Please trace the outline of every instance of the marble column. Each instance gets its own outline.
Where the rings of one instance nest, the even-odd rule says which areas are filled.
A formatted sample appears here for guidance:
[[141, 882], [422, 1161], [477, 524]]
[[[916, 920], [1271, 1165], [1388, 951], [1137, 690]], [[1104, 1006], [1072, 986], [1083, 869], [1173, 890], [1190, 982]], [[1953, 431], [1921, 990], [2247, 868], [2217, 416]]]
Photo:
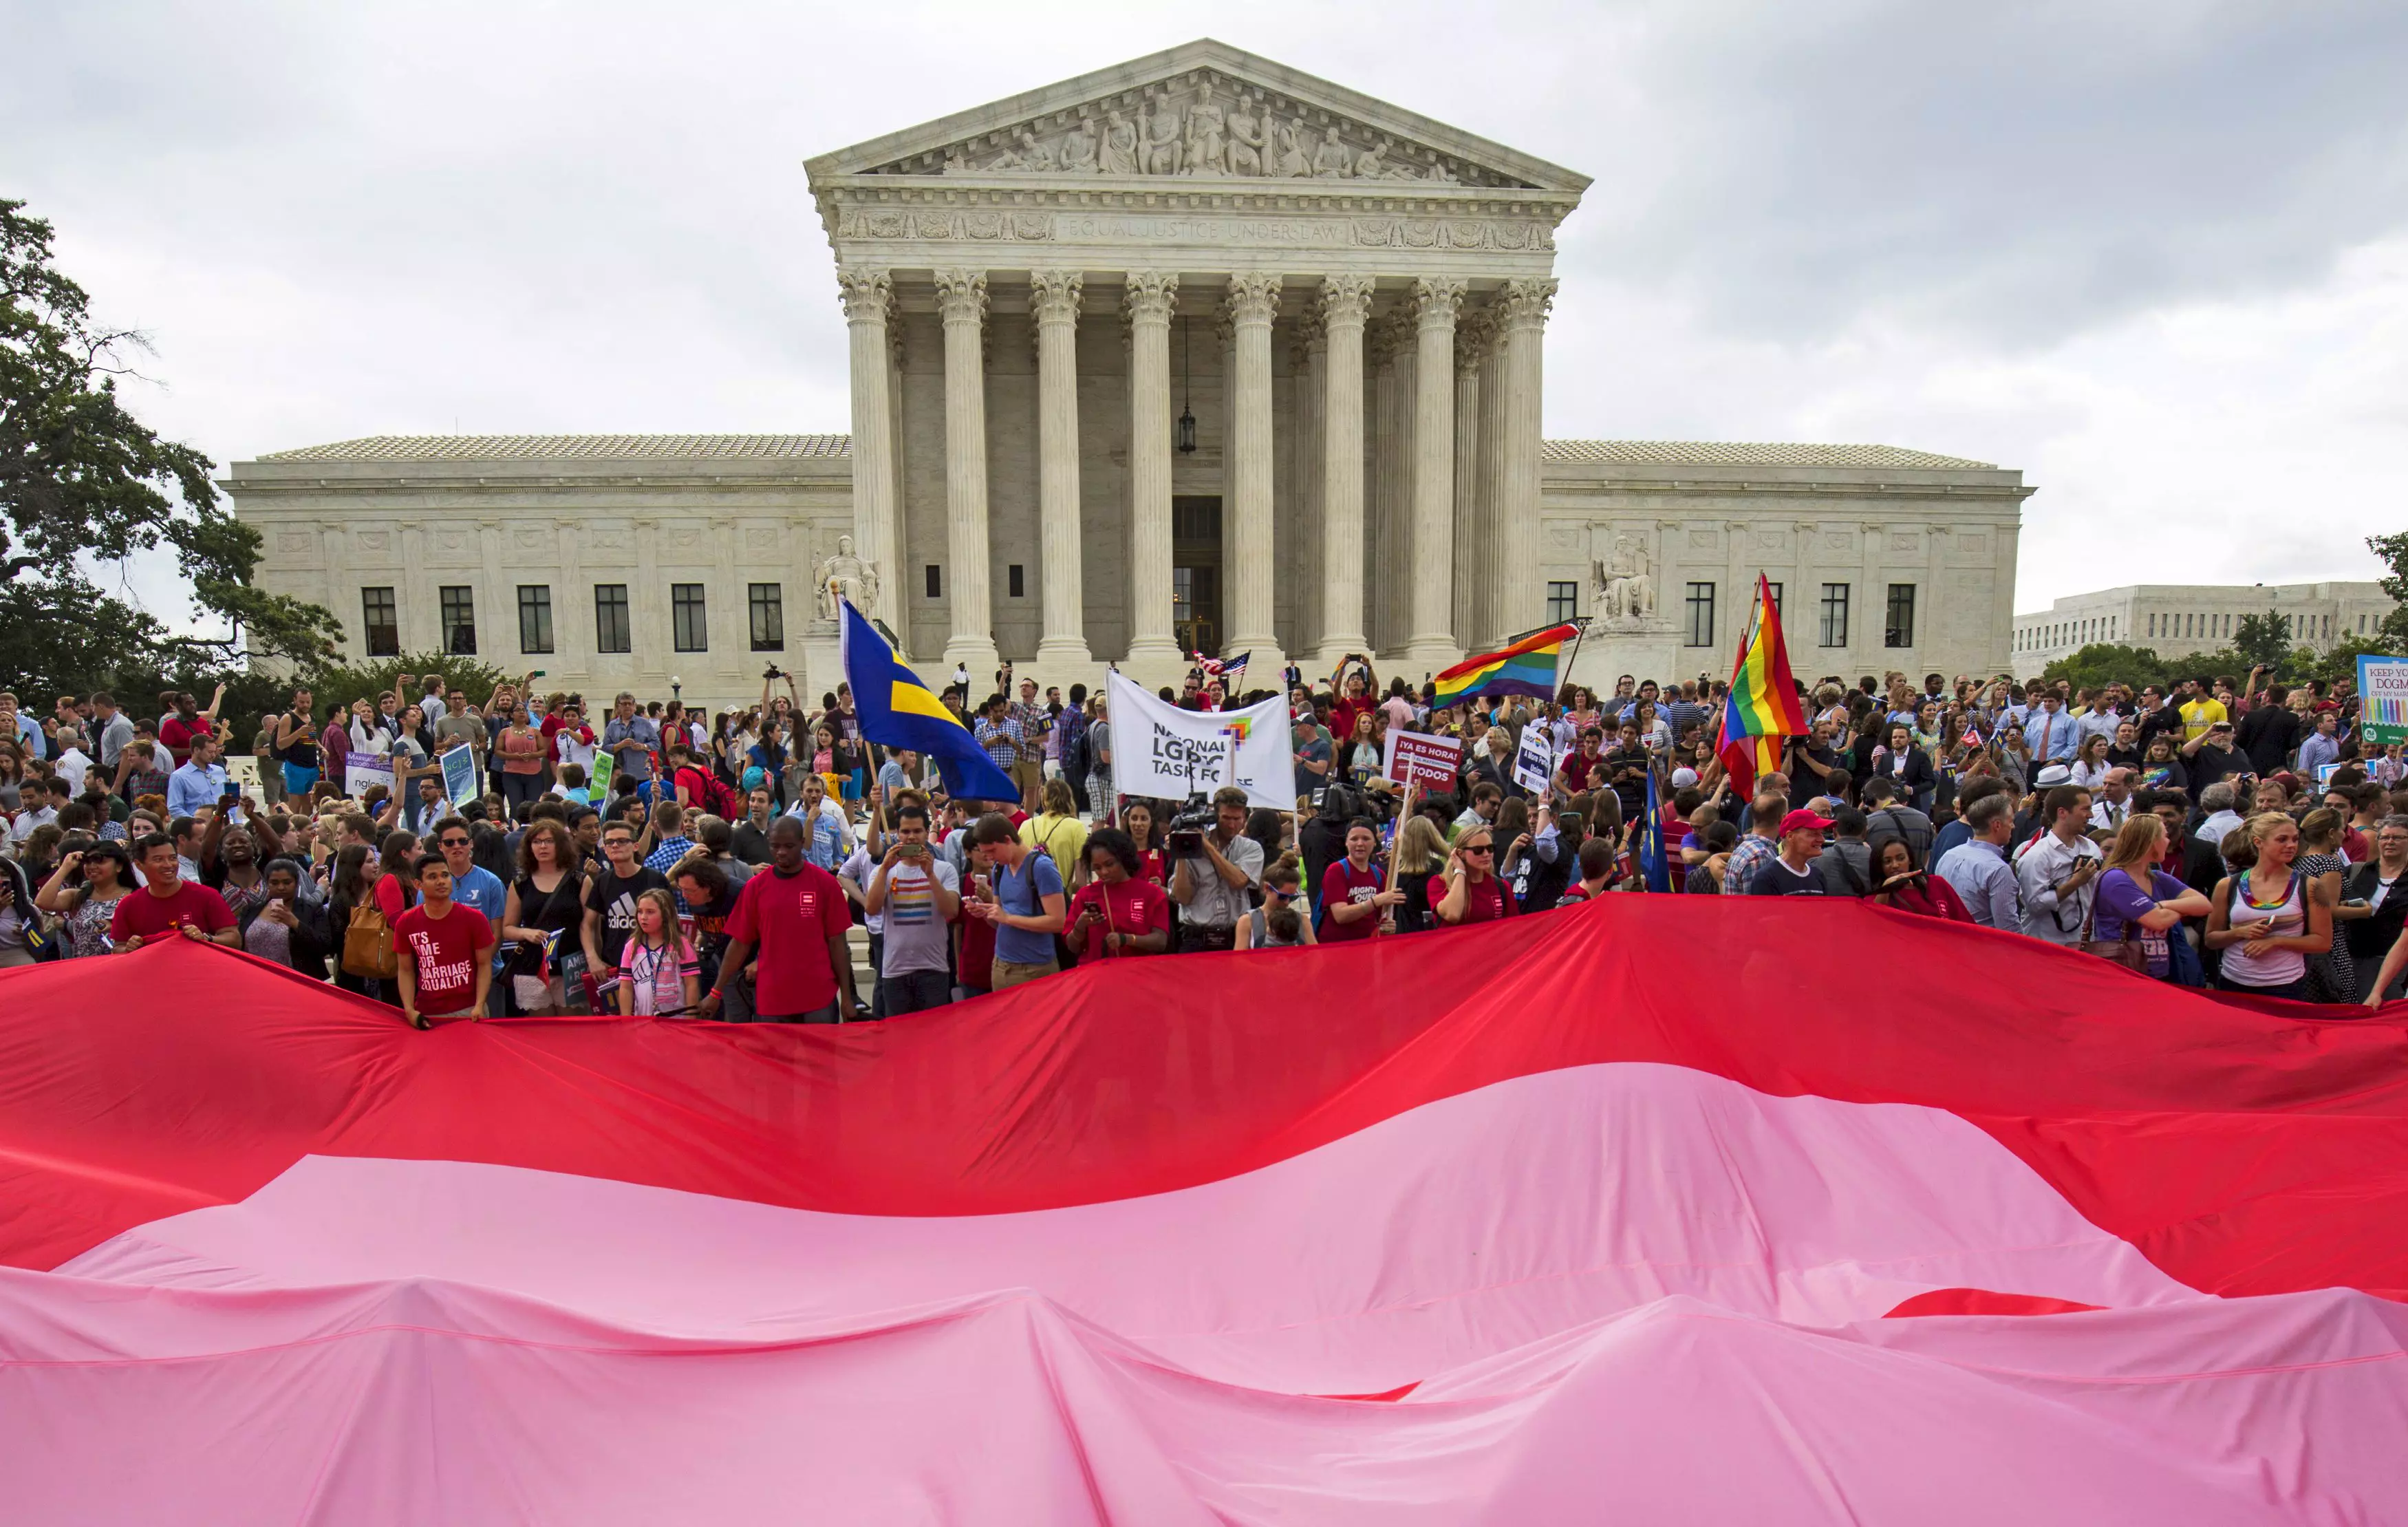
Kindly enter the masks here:
[[1545, 614], [1537, 555], [1541, 486], [1541, 411], [1543, 376], [1541, 345], [1545, 321], [1558, 284], [1554, 280], [1517, 280], [1505, 282], [1495, 303], [1502, 336], [1500, 442], [1503, 456], [1501, 492], [1496, 506], [1497, 570], [1492, 582], [1491, 637], [1500, 642], [1513, 633], [1539, 625]]
[[1410, 556], [1411, 617], [1406, 652], [1409, 662], [1434, 670], [1451, 665], [1462, 657], [1452, 638], [1453, 605], [1455, 460], [1455, 328], [1466, 284], [1460, 280], [1422, 278], [1415, 281], [1411, 301], [1414, 333], [1415, 415], [1412, 476]]
[[1320, 374], [1324, 391], [1320, 423], [1322, 440], [1322, 568], [1323, 611], [1317, 668], [1331, 671], [1346, 653], [1370, 651], [1364, 620], [1364, 334], [1373, 283], [1371, 277], [1337, 274], [1323, 281], [1319, 299], [1325, 346]]
[[1176, 307], [1178, 277], [1170, 272], [1138, 271], [1126, 277], [1125, 310], [1130, 329], [1130, 560], [1129, 564], [1130, 635], [1128, 665], [1152, 664], [1133, 676], [1150, 684], [1174, 681], [1183, 657], [1172, 630], [1171, 415], [1169, 320]]
[[950, 633], [943, 655], [946, 665], [966, 665], [970, 672], [973, 701], [982, 694], [1000, 660], [992, 632], [989, 552], [983, 337], [988, 296], [984, 271], [950, 269], [937, 271], [935, 283], [944, 330], [946, 438]]
[[837, 275], [849, 327], [853, 512], [857, 555], [874, 569], [879, 589], [870, 613], [903, 640], [906, 624], [898, 615], [904, 573], [896, 503], [889, 319], [892, 309], [891, 275], [884, 269], [842, 269]]
[[1068, 670], [1082, 678], [1093, 663], [1084, 634], [1076, 350], [1076, 327], [1082, 289], [1082, 276], [1075, 271], [1033, 271], [1030, 297], [1038, 341], [1040, 550], [1042, 631], [1035, 660], [1049, 681]]
[[1228, 631], [1222, 643], [1223, 655], [1250, 654], [1245, 682], [1248, 687], [1278, 687], [1286, 661], [1277, 634], [1274, 598], [1274, 459], [1271, 339], [1282, 286], [1277, 275], [1240, 273], [1230, 278], [1228, 301], [1235, 343], [1234, 392], [1230, 416], [1230, 504]]
[[1289, 462], [1287, 531], [1283, 559], [1292, 578], [1291, 656], [1299, 657], [1317, 651], [1322, 624], [1321, 458], [1321, 376], [1326, 366], [1326, 342], [1317, 311], [1309, 306], [1295, 324], [1290, 349], [1290, 386], [1296, 427], [1288, 454]]
[[1478, 450], [1479, 454], [1475, 560], [1477, 581], [1473, 593], [1473, 621], [1467, 641], [1474, 646], [1487, 647], [1504, 622], [1498, 608], [1498, 582], [1502, 566], [1498, 540], [1498, 507], [1504, 499], [1506, 458], [1503, 429], [1504, 351], [1497, 304], [1493, 300], [1481, 311], [1482, 381], [1479, 396]]
[[1482, 511], [1483, 466], [1482, 398], [1488, 320], [1484, 310], [1464, 314], [1455, 330], [1454, 573], [1452, 628], [1457, 646], [1479, 651], [1487, 634], [1478, 614], [1489, 548]]

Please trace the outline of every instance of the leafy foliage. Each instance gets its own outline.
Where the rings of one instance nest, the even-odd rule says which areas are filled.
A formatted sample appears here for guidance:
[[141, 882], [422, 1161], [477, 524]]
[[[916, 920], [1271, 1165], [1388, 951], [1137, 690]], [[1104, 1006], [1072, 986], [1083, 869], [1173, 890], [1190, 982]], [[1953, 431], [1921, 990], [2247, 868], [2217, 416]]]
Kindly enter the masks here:
[[[124, 408], [117, 382], [133, 372], [127, 354], [147, 348], [139, 333], [95, 324], [83, 289], [53, 266], [51, 224], [25, 213], [23, 202], [0, 199], [0, 671], [22, 690], [85, 689], [134, 671], [157, 676], [231, 667], [240, 654], [316, 663], [332, 655], [341, 629], [323, 608], [255, 586], [261, 539], [222, 508], [208, 458], [191, 447], [160, 438]], [[223, 637], [182, 637], [93, 582], [88, 567], [166, 545], [193, 592], [194, 612], [226, 622]]]
[[317, 665], [279, 684], [275, 709], [289, 703], [291, 689], [307, 685], [321, 716], [329, 703], [370, 699], [391, 691], [405, 674], [415, 681], [405, 687], [405, 702], [415, 700], [423, 691], [423, 678], [429, 674], [442, 674], [448, 687], [456, 685], [476, 704], [486, 704], [497, 685], [516, 682], [517, 677], [470, 656], [428, 653], [352, 665], [337, 662]]
[[2263, 666], [2279, 674], [2285, 670], [2292, 655], [2292, 646], [2284, 617], [2279, 612], [2271, 609], [2261, 615], [2244, 615], [2235, 623], [2231, 648], [2243, 659], [2242, 668], [2248, 669]]
[[2103, 642], [2088, 644], [2047, 666], [2041, 676], [2050, 683], [2065, 682], [2075, 690], [2095, 689], [2114, 682], [2128, 684], [2136, 692], [2147, 684], [2166, 684], [2174, 668], [2149, 647]]
[[2369, 549], [2386, 564], [2386, 573], [2378, 581], [2383, 592], [2395, 601], [2395, 608], [2387, 614], [2378, 633], [2385, 651], [2408, 654], [2408, 532], [2366, 538]]

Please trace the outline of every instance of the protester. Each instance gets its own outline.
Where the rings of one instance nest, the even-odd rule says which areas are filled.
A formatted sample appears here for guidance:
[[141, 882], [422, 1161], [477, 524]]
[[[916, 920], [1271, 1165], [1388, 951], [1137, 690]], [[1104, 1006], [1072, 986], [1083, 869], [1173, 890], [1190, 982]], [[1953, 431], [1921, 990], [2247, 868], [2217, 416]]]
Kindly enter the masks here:
[[1515, 911], [1505, 884], [1493, 873], [1495, 856], [1493, 829], [1484, 825], [1466, 829], [1449, 853], [1443, 871], [1427, 881], [1426, 895], [1436, 922], [1449, 927], [1499, 920]]
[[2397, 995], [2393, 983], [2377, 979], [2390, 951], [2400, 944], [2403, 928], [2408, 926], [2408, 888], [2401, 880], [2408, 872], [2408, 816], [2386, 815], [2376, 825], [2373, 857], [2354, 868], [2344, 881], [2343, 901], [2334, 911], [2349, 939], [2354, 966], [2360, 973], [2358, 1000], [2380, 1001], [2386, 994]]
[[928, 820], [925, 807], [910, 800], [895, 808], [893, 828], [877, 866], [865, 887], [864, 903], [867, 914], [883, 921], [871, 1016], [881, 1018], [900, 1016], [948, 1004], [951, 1000], [950, 929], [961, 914], [960, 882], [953, 866], [935, 855], [928, 842]]
[[963, 906], [965, 915], [992, 926], [995, 937], [990, 989], [998, 991], [1054, 973], [1060, 968], [1052, 939], [1066, 929], [1066, 879], [1050, 857], [1023, 843], [1007, 816], [991, 813], [980, 818], [971, 831], [971, 846], [990, 882]]
[[2207, 925], [2206, 944], [2222, 952], [2220, 981], [2227, 988], [2258, 995], [2305, 1000], [2307, 956], [2329, 950], [2332, 929], [2328, 910], [2313, 898], [2295, 863], [2300, 843], [2299, 828], [2286, 815], [2266, 813], [2248, 819], [2241, 838], [2227, 844], [2227, 857], [2237, 869], [2216, 886]]
[[1214, 826], [1182, 838], [1174, 833], [1168, 851], [1173, 865], [1168, 891], [1182, 911], [1178, 944], [1182, 952], [1234, 949], [1237, 924], [1252, 908], [1251, 893], [1260, 883], [1264, 861], [1262, 845], [1245, 835], [1249, 805], [1244, 791], [1224, 786], [1213, 795]]
[[2093, 954], [2164, 980], [2171, 970], [2170, 940], [2183, 938], [2182, 924], [2186, 918], [2208, 915], [2210, 900], [2161, 869], [2166, 848], [2166, 828], [2155, 814], [2141, 814], [2125, 821], [2103, 858], [2098, 880], [2091, 934], [2085, 946]]
[[1069, 942], [1082, 962], [1167, 953], [1171, 944], [1169, 898], [1164, 888], [1140, 877], [1140, 854], [1126, 832], [1103, 827], [1088, 836], [1085, 848], [1091, 878], [1069, 900]]
[[1749, 888], [1749, 894], [1760, 896], [1822, 896], [1829, 894], [1823, 875], [1816, 871], [1815, 859], [1824, 848], [1824, 833], [1834, 826], [1833, 820], [1803, 807], [1782, 814], [1777, 830], [1778, 852], [1760, 865]]
[[2086, 792], [2071, 784], [2053, 786], [2042, 801], [2048, 828], [2043, 835], [2022, 850], [2015, 862], [2025, 936], [2070, 947], [2084, 942], [2101, 858], [2099, 847], [2086, 835], [2091, 802]]
[[724, 1002], [727, 972], [752, 970], [753, 986], [751, 1006], [757, 1022], [818, 1024], [853, 1021], [856, 1016], [853, 969], [846, 942], [851, 925], [844, 893], [833, 875], [808, 860], [808, 828], [794, 816], [781, 816], [770, 828], [771, 857], [767, 872], [752, 875], [741, 889], [725, 927], [729, 942], [722, 963], [722, 982], [703, 996], [696, 1012], [700, 1017], [716, 1017]]
[[437, 1023], [480, 1019], [486, 1016], [495, 940], [491, 925], [479, 910], [452, 900], [453, 874], [441, 854], [420, 855], [412, 868], [420, 900], [394, 923], [394, 939], [398, 963], [399, 1003], [405, 1021], [423, 1030]]

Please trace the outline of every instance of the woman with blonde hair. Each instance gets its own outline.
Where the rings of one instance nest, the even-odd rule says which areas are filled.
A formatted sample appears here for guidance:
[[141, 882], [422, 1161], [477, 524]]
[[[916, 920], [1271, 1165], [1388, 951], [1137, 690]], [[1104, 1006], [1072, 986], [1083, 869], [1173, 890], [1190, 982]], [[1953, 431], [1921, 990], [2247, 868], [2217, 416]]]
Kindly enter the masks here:
[[1416, 814], [1399, 825], [1396, 845], [1394, 885], [1406, 895], [1404, 900], [1397, 909], [1397, 926], [1399, 932], [1422, 931], [1432, 926], [1432, 913], [1426, 897], [1426, 882], [1449, 860], [1449, 851], [1443, 834], [1427, 815]]
[[2306, 956], [2329, 952], [2332, 926], [2328, 909], [2315, 899], [2295, 863], [2300, 846], [2299, 828], [2286, 814], [2264, 812], [2246, 820], [2222, 845], [2236, 872], [2217, 882], [2205, 934], [2209, 948], [2222, 951], [2220, 980], [2226, 988], [2258, 995], [2306, 1000]]
[[2153, 813], [2129, 816], [2122, 825], [2104, 859], [2093, 905], [2093, 925], [2086, 947], [2090, 952], [2164, 980], [2170, 972], [2170, 939], [2185, 937], [2180, 926], [2184, 918], [2209, 915], [2208, 898], [2160, 869], [2166, 841], [2164, 825]]

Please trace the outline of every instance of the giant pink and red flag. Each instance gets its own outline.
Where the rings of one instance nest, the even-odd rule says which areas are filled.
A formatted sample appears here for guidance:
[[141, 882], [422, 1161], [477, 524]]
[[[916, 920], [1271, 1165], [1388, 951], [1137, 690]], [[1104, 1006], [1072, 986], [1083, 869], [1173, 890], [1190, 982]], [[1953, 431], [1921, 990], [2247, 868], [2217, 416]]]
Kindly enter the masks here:
[[[246, 957], [178, 941], [119, 958], [0, 972], [0, 1516], [9, 1522], [1162, 1523], [2401, 1521], [2408, 1504], [2408, 1015], [2330, 1022], [2303, 1007], [2228, 1003], [2014, 937], [1850, 903], [1730, 906], [1721, 899], [1631, 896], [1484, 928], [1312, 950], [1120, 961], [925, 1016], [836, 1029], [540, 1019], [408, 1030], [394, 1013]], [[1712, 951], [1712, 982], [1675, 979], [1681, 949]]]

